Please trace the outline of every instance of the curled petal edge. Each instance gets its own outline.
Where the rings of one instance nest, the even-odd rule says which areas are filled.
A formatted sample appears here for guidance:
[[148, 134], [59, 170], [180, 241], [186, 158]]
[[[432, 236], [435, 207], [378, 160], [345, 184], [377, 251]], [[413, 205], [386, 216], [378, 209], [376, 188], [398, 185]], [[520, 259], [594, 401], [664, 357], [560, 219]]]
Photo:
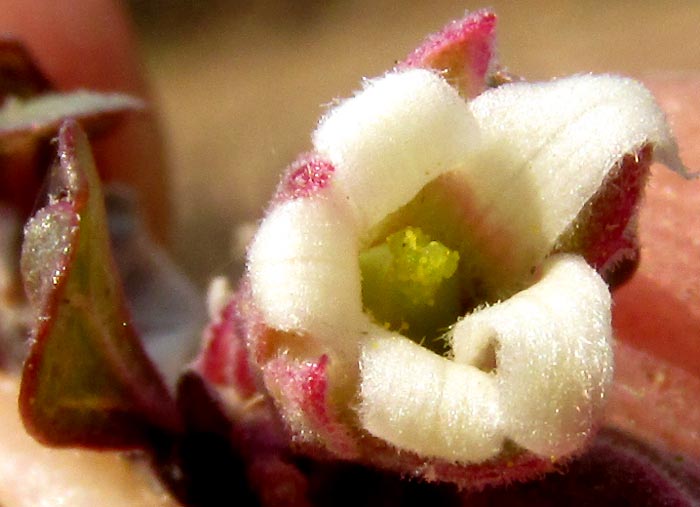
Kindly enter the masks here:
[[[460, 321], [453, 330], [454, 359], [442, 358], [413, 342], [393, 336], [371, 339], [362, 345], [360, 391], [362, 424], [370, 433], [406, 450], [458, 462], [480, 462], [494, 457], [501, 452], [506, 438], [538, 455], [557, 459], [577, 451], [590, 436], [612, 374], [612, 353], [609, 291], [599, 275], [579, 256], [557, 255], [546, 261], [540, 281], [507, 301], [476, 312]], [[495, 365], [489, 365], [488, 353], [495, 354]]]

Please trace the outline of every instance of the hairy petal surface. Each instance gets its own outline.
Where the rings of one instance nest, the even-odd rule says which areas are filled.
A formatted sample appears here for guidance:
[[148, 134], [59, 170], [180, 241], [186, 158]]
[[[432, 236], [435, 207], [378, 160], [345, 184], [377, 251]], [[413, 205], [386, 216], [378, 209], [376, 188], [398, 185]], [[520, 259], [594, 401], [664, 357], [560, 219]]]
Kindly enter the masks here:
[[355, 207], [361, 229], [366, 230], [375, 225], [387, 215], [408, 202], [425, 184], [445, 172], [464, 166], [472, 157], [478, 135], [476, 124], [465, 102], [453, 88], [437, 74], [429, 70], [416, 69], [388, 74], [382, 78], [368, 82], [364, 90], [331, 110], [321, 121], [313, 137], [315, 149], [335, 166], [334, 184], [342, 195]]
[[[507, 83], [508, 78], [482, 75], [494, 87], [474, 96], [471, 88], [449, 82], [453, 72], [460, 74], [459, 48], [480, 47], [479, 54], [491, 58], [492, 17], [484, 11], [452, 26], [392, 72], [369, 82], [353, 98], [340, 102], [322, 118], [313, 136], [313, 153], [303, 155], [287, 173], [247, 255], [251, 322], [246, 340], [267, 391], [298, 444], [338, 423], [357, 444], [359, 460], [433, 480], [450, 480], [456, 484], [494, 484], [531, 477], [580, 452], [593, 437], [612, 378], [611, 298], [603, 278], [623, 256], [620, 250], [637, 252], [634, 231], [637, 205], [652, 159], [684, 172], [663, 115], [647, 90], [632, 80], [610, 76], [576, 76], [545, 83]], [[447, 297], [437, 305], [429, 296], [422, 301], [439, 324], [425, 331], [403, 316], [419, 307], [403, 303], [428, 285]], [[290, 375], [289, 365], [310, 365], [321, 356], [332, 366], [318, 390], [310, 388], [312, 375], [302, 368]], [[456, 269], [437, 266], [445, 256], [455, 260]], [[307, 406], [332, 417], [308, 417]], [[502, 471], [498, 465], [507, 462], [520, 471]], [[452, 476], [468, 469], [469, 480]], [[439, 312], [453, 304], [445, 319]], [[341, 455], [326, 444], [329, 454]]]
[[360, 365], [362, 381], [360, 389], [362, 425], [371, 433], [402, 449], [406, 449], [428, 456], [463, 462], [477, 462], [489, 459], [500, 451], [504, 439], [496, 378], [472, 366], [449, 361], [411, 341], [401, 337], [385, 337], [369, 341], [363, 348]]
[[589, 438], [601, 411], [605, 391], [612, 378], [613, 360], [611, 342], [610, 296], [606, 285], [599, 276], [581, 257], [570, 255], [556, 255], [544, 262], [542, 278], [538, 283], [503, 302], [476, 312], [459, 322], [453, 330], [453, 352], [456, 363], [482, 364], [490, 349], [495, 356], [493, 371], [498, 389], [506, 434], [518, 444], [540, 455], [558, 457], [574, 452]]
[[518, 236], [514, 275], [518, 276], [535, 266], [551, 251], [559, 237], [574, 220], [583, 207], [600, 189], [609, 173], [628, 154], [638, 152], [645, 144], [652, 144], [656, 158], [678, 171], [684, 171], [664, 116], [648, 90], [634, 80], [608, 75], [580, 75], [544, 83], [510, 83], [485, 92], [470, 103], [470, 109], [477, 120], [485, 146], [481, 153], [481, 165], [489, 170], [490, 177], [482, 179], [478, 194], [481, 206], [492, 208], [502, 222], [514, 224], [513, 230]]
[[342, 201], [319, 197], [288, 201], [273, 208], [261, 226], [249, 250], [249, 272], [253, 294], [267, 325], [279, 330], [309, 334], [319, 339], [332, 340], [362, 319], [361, 294], [358, 263], [356, 234], [349, 212]]

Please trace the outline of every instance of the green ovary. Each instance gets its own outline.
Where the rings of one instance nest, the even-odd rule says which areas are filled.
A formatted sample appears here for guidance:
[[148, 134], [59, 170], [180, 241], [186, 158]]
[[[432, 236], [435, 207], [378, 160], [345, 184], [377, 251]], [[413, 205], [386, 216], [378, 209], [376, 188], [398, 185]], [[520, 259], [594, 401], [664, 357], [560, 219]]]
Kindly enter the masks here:
[[377, 323], [411, 338], [433, 350], [444, 352], [444, 344], [435, 339], [441, 336], [451, 324], [455, 322], [463, 310], [460, 300], [460, 277], [457, 276], [460, 253], [432, 239], [419, 228], [409, 226], [387, 236], [384, 241], [361, 252], [359, 258], [362, 277], [362, 296], [365, 309]]

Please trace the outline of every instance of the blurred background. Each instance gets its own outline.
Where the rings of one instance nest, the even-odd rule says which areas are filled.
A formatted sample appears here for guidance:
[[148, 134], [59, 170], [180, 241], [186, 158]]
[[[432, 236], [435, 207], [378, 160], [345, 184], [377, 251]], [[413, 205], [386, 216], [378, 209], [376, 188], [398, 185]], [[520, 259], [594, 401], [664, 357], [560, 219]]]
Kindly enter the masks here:
[[361, 78], [376, 76], [407, 55], [425, 36], [467, 11], [491, 5], [499, 16], [499, 59], [509, 70], [534, 80], [580, 72], [615, 72], [642, 78], [652, 74], [700, 71], [700, 1], [661, 1], [544, 0], [475, 2], [450, 0], [418, 1], [358, 0], [354, 1], [288, 0], [241, 1], [207, 0], [132, 0], [128, 2], [138, 28], [144, 63], [161, 117], [171, 168], [175, 207], [173, 245], [177, 259], [201, 285], [216, 273], [235, 273], [241, 267], [231, 248], [237, 225], [258, 220], [283, 168], [310, 145], [309, 138], [319, 116], [333, 98], [346, 96], [359, 86]]

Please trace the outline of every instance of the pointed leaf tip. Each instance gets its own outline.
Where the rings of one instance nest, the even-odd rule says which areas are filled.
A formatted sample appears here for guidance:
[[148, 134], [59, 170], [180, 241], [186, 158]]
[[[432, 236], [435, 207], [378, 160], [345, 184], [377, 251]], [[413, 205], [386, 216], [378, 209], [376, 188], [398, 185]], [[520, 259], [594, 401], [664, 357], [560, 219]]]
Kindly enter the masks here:
[[20, 396], [20, 410], [27, 429], [38, 440], [51, 445], [74, 445], [107, 448], [128, 448], [148, 445], [150, 434], [159, 429], [174, 430], [178, 424], [174, 402], [158, 373], [145, 354], [130, 320], [110, 251], [102, 193], [86, 135], [74, 120], [62, 123], [58, 138], [58, 159], [50, 175], [48, 204], [27, 223], [21, 261], [25, 285], [37, 317], [33, 331], [34, 342], [24, 368]]

